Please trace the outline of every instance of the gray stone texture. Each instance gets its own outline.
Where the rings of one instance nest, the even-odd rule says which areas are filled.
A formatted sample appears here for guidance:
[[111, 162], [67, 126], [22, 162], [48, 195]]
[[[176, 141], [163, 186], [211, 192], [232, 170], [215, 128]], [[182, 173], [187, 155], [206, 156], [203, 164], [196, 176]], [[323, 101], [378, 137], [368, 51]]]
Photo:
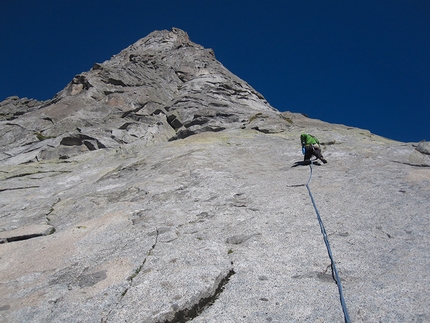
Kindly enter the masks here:
[[320, 139], [327, 164], [314, 164], [310, 187], [325, 226], [342, 283], [351, 322], [430, 322], [429, 222], [430, 164], [426, 143], [401, 143], [375, 135], [366, 130], [328, 123], [289, 112], [280, 113], [249, 85], [225, 69], [215, 58], [214, 52], [191, 42], [184, 31], [173, 29], [153, 32], [110, 59], [77, 76], [51, 100], [45, 102], [11, 97], [0, 103], [0, 321], [5, 322], [317, 322], [344, 322], [337, 286], [332, 278], [329, 259], [313, 206], [305, 186], [310, 176], [310, 166], [293, 166], [302, 159], [299, 137], [302, 132], [312, 133]]

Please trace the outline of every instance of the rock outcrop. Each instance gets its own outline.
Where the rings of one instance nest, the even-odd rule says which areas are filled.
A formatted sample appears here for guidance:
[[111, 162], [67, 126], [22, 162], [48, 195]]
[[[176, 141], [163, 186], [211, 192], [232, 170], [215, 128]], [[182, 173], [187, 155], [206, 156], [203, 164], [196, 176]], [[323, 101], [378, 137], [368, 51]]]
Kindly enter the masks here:
[[332, 277], [330, 262], [310, 198], [305, 187], [310, 175], [309, 167], [294, 165], [302, 159], [299, 140], [300, 132], [310, 132], [320, 139], [327, 165], [314, 164], [310, 185], [328, 234], [352, 322], [425, 322], [430, 320], [428, 288], [430, 281], [428, 249], [429, 237], [428, 201], [430, 192], [430, 159], [427, 143], [402, 143], [383, 138], [361, 129], [331, 124], [289, 112], [280, 113], [249, 85], [225, 69], [215, 58], [214, 52], [191, 42], [184, 31], [174, 29], [153, 32], [108, 60], [77, 76], [51, 100], [43, 102], [11, 97], [0, 103], [1, 145], [0, 164], [0, 318], [2, 322], [265, 322], [340, 322], [344, 320], [337, 287]]

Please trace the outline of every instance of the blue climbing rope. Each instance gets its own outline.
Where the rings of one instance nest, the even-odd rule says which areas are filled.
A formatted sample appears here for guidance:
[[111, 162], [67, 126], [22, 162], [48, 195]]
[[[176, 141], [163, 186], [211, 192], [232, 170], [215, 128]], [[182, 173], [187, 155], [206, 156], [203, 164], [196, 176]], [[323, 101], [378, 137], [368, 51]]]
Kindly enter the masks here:
[[341, 280], [340, 280], [333, 256], [331, 250], [326, 232], [324, 226], [323, 222], [321, 218], [310, 189], [309, 184], [312, 177], [313, 163], [311, 160], [310, 169], [310, 176], [306, 185], [308, 191], [317, 216], [320, 227], [325, 243], [329, 257], [331, 261], [332, 276], [336, 283], [337, 284], [342, 308], [344, 315], [345, 323], [351, 323], [349, 316], [342, 290]]

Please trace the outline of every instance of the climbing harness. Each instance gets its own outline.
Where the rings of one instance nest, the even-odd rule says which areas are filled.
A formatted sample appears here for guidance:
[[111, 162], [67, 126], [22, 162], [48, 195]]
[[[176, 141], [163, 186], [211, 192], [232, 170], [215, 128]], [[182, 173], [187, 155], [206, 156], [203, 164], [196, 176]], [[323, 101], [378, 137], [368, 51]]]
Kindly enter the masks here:
[[313, 162], [311, 159], [310, 170], [310, 175], [308, 181], [305, 185], [307, 189], [317, 216], [320, 227], [325, 243], [329, 257], [331, 261], [332, 276], [336, 283], [337, 284], [342, 308], [344, 315], [345, 323], [351, 323], [349, 316], [345, 301], [343, 294], [342, 288], [341, 281], [338, 274], [333, 255], [332, 254], [327, 235], [321, 218], [310, 189], [309, 184], [311, 180], [312, 176], [313, 166]]

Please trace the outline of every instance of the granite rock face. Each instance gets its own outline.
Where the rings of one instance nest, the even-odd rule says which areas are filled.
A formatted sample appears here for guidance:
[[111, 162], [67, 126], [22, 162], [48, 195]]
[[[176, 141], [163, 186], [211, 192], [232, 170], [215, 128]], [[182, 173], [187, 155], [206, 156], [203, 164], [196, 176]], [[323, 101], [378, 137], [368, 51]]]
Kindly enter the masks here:
[[310, 175], [310, 167], [297, 165], [302, 158], [299, 137], [305, 131], [320, 138], [327, 165], [313, 164], [310, 187], [325, 225], [342, 283], [351, 322], [425, 322], [430, 320], [428, 288], [430, 281], [428, 249], [430, 232], [428, 206], [430, 191], [430, 164], [427, 143], [401, 143], [377, 136], [366, 130], [328, 123], [288, 112], [280, 113], [249, 85], [225, 69], [215, 58], [213, 51], [192, 43], [184, 31], [174, 29], [152, 33], [108, 60], [78, 75], [50, 101], [41, 102], [11, 97], [0, 103], [1, 143], [0, 166], [0, 318], [2, 322], [283, 322], [344, 322], [336, 284], [331, 275], [330, 263], [312, 203], [305, 187]]

